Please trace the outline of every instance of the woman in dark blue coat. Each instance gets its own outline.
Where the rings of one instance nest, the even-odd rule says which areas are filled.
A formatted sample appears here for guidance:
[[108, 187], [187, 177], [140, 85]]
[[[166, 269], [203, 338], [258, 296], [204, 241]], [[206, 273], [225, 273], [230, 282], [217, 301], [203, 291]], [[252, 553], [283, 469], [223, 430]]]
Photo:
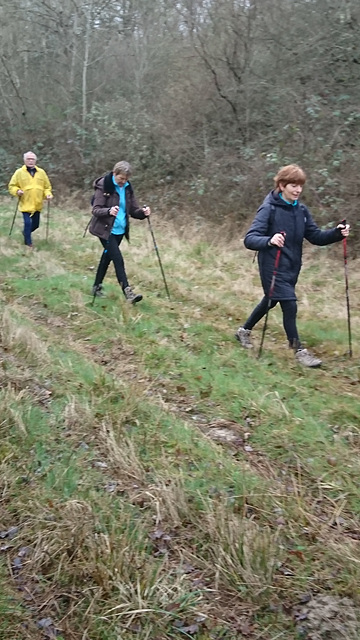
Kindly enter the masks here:
[[[304, 238], [313, 244], [322, 246], [337, 242], [349, 234], [349, 225], [340, 224], [334, 229], [322, 230], [315, 224], [309, 211], [305, 205], [298, 203], [306, 178], [304, 171], [298, 165], [287, 165], [280, 170], [274, 179], [275, 189], [267, 195], [244, 239], [246, 248], [258, 251], [258, 259], [261, 281], [265, 295], [244, 324], [236, 333], [236, 337], [245, 348], [252, 348], [250, 335], [252, 329], [266, 313], [269, 308], [273, 308], [279, 301], [283, 315], [283, 323], [290, 347], [294, 349], [297, 360], [306, 367], [317, 367], [321, 365], [321, 360], [317, 358], [301, 345], [296, 325], [297, 306], [295, 288], [302, 264], [302, 247]], [[270, 292], [275, 266], [275, 262], [279, 249], [281, 249], [280, 259], [276, 272], [275, 284]]]

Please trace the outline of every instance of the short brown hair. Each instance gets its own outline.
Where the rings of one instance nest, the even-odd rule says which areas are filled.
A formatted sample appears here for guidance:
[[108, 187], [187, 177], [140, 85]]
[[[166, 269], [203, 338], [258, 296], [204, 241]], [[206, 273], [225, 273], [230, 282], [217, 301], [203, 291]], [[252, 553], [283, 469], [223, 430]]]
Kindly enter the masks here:
[[275, 186], [278, 190], [281, 182], [285, 186], [288, 184], [295, 184], [304, 185], [306, 181], [306, 174], [298, 165], [294, 164], [290, 164], [285, 166], [280, 169], [274, 178]]
[[131, 166], [128, 162], [124, 161], [119, 161], [114, 165], [113, 169], [113, 173], [116, 175], [121, 174], [125, 174], [128, 178], [131, 174], [131, 170], [132, 172]]

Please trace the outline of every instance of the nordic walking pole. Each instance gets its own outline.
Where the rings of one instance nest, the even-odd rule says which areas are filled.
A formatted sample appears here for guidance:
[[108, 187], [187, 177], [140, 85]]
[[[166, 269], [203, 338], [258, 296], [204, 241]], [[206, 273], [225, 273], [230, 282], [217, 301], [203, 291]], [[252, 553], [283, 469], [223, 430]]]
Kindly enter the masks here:
[[16, 205], [15, 211], [12, 222], [9, 234], [10, 237], [14, 226], [15, 221], [18, 209], [19, 201], [19, 199], [18, 198]]
[[[348, 330], [349, 352], [349, 357], [352, 358], [352, 350], [351, 327], [350, 308], [349, 291], [348, 276], [347, 253], [347, 237], [343, 237], [343, 250], [344, 264], [345, 284], [345, 288], [347, 308], [347, 320]], [[346, 226], [346, 219], [343, 219], [340, 223]]]
[[46, 228], [46, 243], [48, 240], [49, 232], [49, 228], [50, 210], [50, 200], [48, 200], [47, 203], [47, 211]]
[[[163, 279], [168, 299], [171, 300], [164, 272], [159, 253], [154, 234], [150, 220], [150, 216], [147, 216], [147, 219], [152, 237], [155, 250], [158, 258], [159, 264]], [[146, 208], [146, 205], [144, 205], [144, 208]]]
[[85, 238], [87, 231], [90, 225], [91, 219], [90, 219], [86, 226], [84, 230], [83, 235], [82, 237]]
[[[108, 251], [110, 240], [110, 235], [109, 238], [105, 247], [103, 253], [101, 257], [100, 262], [98, 269], [99, 271], [100, 265], [102, 263]], [[93, 292], [93, 296], [91, 304], [91, 306], [94, 306], [95, 300], [97, 296], [98, 290], [98, 286], [100, 285], [95, 285], [94, 283]]]
[[[272, 296], [274, 291], [277, 272], [279, 264], [281, 253], [282, 247], [280, 247], [277, 252], [275, 260], [274, 269], [270, 286], [268, 298], [268, 303], [262, 334], [261, 341], [258, 353], [257, 358], [260, 358], [262, 351], [266, 330], [267, 326], [268, 316], [271, 304]], [[286, 236], [285, 232], [279, 232], [285, 237]]]
[[95, 301], [96, 297], [96, 293], [97, 293], [96, 289], [94, 288], [93, 298], [92, 299], [91, 306], [94, 306]]

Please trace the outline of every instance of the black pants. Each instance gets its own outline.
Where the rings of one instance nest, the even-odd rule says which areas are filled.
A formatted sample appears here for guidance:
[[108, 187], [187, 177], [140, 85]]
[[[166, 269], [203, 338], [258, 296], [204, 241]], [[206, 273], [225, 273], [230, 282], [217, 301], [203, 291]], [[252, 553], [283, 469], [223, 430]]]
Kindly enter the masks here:
[[94, 287], [102, 283], [110, 263], [113, 262], [117, 278], [118, 281], [123, 290], [128, 286], [129, 286], [125, 270], [125, 266], [122, 254], [120, 250], [119, 246], [125, 234], [118, 235], [110, 234], [109, 240], [107, 241], [100, 238], [100, 241], [104, 248], [98, 267], [95, 280]]
[[268, 297], [264, 296], [260, 303], [255, 308], [243, 326], [247, 329], [251, 330], [260, 320], [266, 313], [268, 309], [274, 308], [279, 301], [280, 303], [283, 315], [283, 324], [290, 346], [297, 348], [301, 347], [296, 325], [297, 305], [296, 300], [271, 300], [269, 307], [269, 301]]

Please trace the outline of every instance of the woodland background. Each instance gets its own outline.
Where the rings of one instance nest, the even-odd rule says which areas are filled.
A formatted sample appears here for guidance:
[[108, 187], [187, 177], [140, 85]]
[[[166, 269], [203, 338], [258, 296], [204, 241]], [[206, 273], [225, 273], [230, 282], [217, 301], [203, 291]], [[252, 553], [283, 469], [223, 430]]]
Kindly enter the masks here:
[[273, 176], [281, 164], [298, 161], [310, 176], [304, 198], [324, 225], [348, 216], [356, 233], [360, 226], [360, 217], [357, 211], [360, 192], [359, 166], [360, 80], [360, 3], [356, 0], [140, 0], [15, 0], [1, 0], [0, 81], [0, 189], [5, 193], [10, 174], [21, 164], [23, 151], [31, 149], [38, 153], [39, 164], [49, 172], [58, 199], [73, 194], [86, 205], [93, 178], [110, 169], [116, 160], [128, 159], [134, 167], [134, 183], [150, 194], [164, 213], [188, 209], [200, 215], [204, 212], [223, 223], [226, 216], [240, 221], [254, 211], [271, 185]]

